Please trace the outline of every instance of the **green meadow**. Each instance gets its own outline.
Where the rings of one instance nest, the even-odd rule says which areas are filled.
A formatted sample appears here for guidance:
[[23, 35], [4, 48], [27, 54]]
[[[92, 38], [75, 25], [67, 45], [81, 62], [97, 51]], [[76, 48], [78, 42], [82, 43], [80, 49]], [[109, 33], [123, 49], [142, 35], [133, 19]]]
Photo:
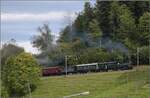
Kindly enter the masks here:
[[[132, 69], [134, 70], [120, 71], [103, 72], [95, 73], [82, 74], [72, 75], [68, 75], [67, 77], [63, 76], [57, 76], [43, 77], [42, 76], [41, 81], [38, 87], [35, 91], [31, 93], [32, 98], [63, 98], [63, 96], [65, 96], [69, 95], [83, 92], [87, 91], [91, 92], [87, 95], [74, 97], [71, 98], [150, 98], [150, 67], [148, 66], [142, 66], [140, 67]], [[28, 96], [25, 97], [29, 97], [29, 94]]]

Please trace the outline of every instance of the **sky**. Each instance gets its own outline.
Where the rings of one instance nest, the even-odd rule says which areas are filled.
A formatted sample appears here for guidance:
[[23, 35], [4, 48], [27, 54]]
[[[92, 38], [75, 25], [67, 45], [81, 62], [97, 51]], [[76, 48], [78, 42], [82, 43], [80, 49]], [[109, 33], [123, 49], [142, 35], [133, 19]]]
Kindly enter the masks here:
[[[10, 39], [14, 39], [16, 40], [16, 44], [22, 47], [24, 47], [25, 51], [28, 52], [35, 54], [39, 52], [37, 48], [33, 48], [31, 43], [32, 39], [32, 37], [39, 34], [38, 30], [37, 29], [38, 27], [43, 25], [44, 23], [49, 24], [52, 33], [55, 37], [56, 40], [59, 36], [59, 32], [68, 24], [67, 18], [69, 17], [73, 20], [76, 18], [77, 14], [83, 10], [85, 1], [84, 0], [66, 1], [42, 1], [32, 1], [34, 0], [28, 1], [20, 1], [18, 0], [3, 1], [5, 0], [1, 1], [1, 39], [2, 43], [8, 42]], [[94, 1], [90, 1], [92, 5], [93, 3], [94, 5]]]

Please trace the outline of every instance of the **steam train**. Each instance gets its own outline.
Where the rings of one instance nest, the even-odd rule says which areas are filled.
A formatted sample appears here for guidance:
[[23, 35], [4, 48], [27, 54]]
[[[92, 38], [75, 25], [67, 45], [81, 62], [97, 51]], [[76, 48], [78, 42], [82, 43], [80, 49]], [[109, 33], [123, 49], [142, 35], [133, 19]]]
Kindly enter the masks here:
[[66, 74], [66, 71], [68, 74], [72, 73], [70, 74], [81, 73], [96, 72], [106, 72], [110, 70], [116, 71], [119, 70], [128, 70], [133, 68], [134, 67], [129, 64], [131, 63], [127, 63], [111, 62], [105, 62], [101, 63], [96, 63], [82, 64], [71, 66], [69, 66], [67, 67], [67, 72], [66, 69], [65, 67], [51, 67], [43, 68], [42, 70], [42, 74], [43, 76], [56, 75], [61, 75]]

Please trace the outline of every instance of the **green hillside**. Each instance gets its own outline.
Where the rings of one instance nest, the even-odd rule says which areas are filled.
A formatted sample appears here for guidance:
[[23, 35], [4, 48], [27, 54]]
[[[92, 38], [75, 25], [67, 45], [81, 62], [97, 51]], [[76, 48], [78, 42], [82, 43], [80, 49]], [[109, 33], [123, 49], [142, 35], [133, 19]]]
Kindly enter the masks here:
[[150, 67], [148, 66], [141, 66], [143, 67], [134, 68], [134, 70], [126, 71], [108, 72], [98, 73], [94, 73], [75, 75], [69, 75], [68, 77], [62, 76], [49, 77], [45, 77], [41, 79], [41, 83], [39, 87], [32, 93], [32, 98], [63, 98], [63, 96], [88, 91], [91, 93], [89, 95], [77, 97], [72, 97], [75, 98], [150, 98]]

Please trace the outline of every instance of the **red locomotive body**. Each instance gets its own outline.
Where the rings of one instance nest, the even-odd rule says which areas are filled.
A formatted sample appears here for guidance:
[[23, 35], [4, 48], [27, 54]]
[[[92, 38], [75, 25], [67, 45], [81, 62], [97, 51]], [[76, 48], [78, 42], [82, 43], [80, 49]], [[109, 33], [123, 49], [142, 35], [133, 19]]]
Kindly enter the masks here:
[[56, 75], [60, 75], [62, 71], [62, 68], [58, 67], [46, 67], [48, 68], [43, 68], [42, 70], [42, 74], [43, 76]]

